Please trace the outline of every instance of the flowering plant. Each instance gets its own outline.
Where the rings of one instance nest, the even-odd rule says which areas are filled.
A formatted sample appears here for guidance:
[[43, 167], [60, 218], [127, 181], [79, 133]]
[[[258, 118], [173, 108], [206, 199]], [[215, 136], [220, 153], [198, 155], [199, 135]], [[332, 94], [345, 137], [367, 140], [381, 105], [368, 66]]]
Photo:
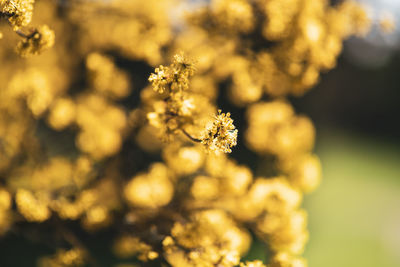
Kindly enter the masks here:
[[[313, 152], [315, 129], [309, 117], [296, 114], [287, 96], [301, 96], [318, 82], [320, 73], [334, 68], [345, 38], [367, 33], [371, 23], [364, 9], [357, 3], [345, 1], [334, 6], [323, 0], [213, 0], [195, 7], [179, 0], [114, 0], [110, 1], [0, 0], [0, 61], [0, 190], [0, 236], [18, 232], [25, 236], [32, 228], [55, 249], [53, 255], [38, 258], [38, 266], [101, 266], [89, 244], [83, 241], [88, 236], [94, 239], [103, 232], [109, 233], [116, 266], [131, 266], [123, 263], [157, 266], [180, 266], [303, 267], [307, 262], [301, 256], [308, 238], [306, 211], [301, 208], [303, 194], [313, 191], [322, 179], [319, 158]], [[269, 254], [268, 262], [245, 260], [253, 239], [265, 243]], [[239, 153], [245, 153], [254, 161], [250, 167], [240, 161]], [[31, 21], [43, 26], [29, 28]], [[15, 48], [15, 37], [23, 38]], [[13, 49], [22, 57], [14, 56]]]

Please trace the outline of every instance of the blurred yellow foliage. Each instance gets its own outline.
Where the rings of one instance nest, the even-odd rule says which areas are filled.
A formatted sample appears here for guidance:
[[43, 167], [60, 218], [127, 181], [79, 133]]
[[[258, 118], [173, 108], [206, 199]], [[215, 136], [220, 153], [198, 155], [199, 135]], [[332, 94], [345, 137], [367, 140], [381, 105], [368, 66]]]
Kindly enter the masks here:
[[[113, 252], [118, 257], [154, 263], [158, 266], [180, 266], [303, 267], [307, 265], [301, 255], [308, 238], [306, 211], [300, 208], [303, 194], [313, 191], [321, 182], [321, 163], [313, 152], [315, 129], [309, 117], [296, 114], [287, 96], [301, 96], [319, 81], [320, 73], [334, 68], [344, 40], [353, 35], [364, 36], [372, 23], [366, 10], [355, 2], [344, 1], [332, 7], [327, 0], [214, 0], [198, 5], [178, 0], [114, 0], [106, 1], [0, 0], [0, 82], [0, 235], [5, 235], [11, 228], [32, 225], [40, 231], [49, 228], [58, 249], [54, 255], [38, 260], [39, 266], [76, 266], [93, 264], [95, 257], [75, 233], [77, 226], [93, 234], [104, 229], [113, 233]], [[254, 238], [265, 241], [271, 256], [268, 262], [240, 260], [248, 251]], [[226, 154], [234, 151], [236, 146], [258, 161], [259, 171], [241, 164]], [[379, 23], [384, 31], [392, 31], [392, 25], [387, 18]], [[217, 106], [217, 102], [231, 111], [222, 112]], [[14, 46], [21, 57], [13, 54]], [[71, 222], [80, 222], [72, 228]], [[15, 45], [17, 37], [23, 38]]]

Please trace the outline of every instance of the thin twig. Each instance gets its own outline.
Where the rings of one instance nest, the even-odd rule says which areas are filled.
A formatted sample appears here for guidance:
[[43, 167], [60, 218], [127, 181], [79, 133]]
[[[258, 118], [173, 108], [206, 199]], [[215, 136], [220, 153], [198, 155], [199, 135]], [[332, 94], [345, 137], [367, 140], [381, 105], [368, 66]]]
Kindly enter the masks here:
[[15, 31], [18, 35], [25, 38], [29, 38], [31, 36], [29, 35], [28, 35], [19, 30], [18, 30], [16, 31]]
[[181, 129], [182, 133], [183, 133], [191, 140], [198, 143], [201, 143], [202, 141], [203, 140], [199, 139], [193, 137], [183, 129]]
[[0, 12], [0, 18], [6, 18], [7, 19], [13, 16], [15, 14], [4, 12]]

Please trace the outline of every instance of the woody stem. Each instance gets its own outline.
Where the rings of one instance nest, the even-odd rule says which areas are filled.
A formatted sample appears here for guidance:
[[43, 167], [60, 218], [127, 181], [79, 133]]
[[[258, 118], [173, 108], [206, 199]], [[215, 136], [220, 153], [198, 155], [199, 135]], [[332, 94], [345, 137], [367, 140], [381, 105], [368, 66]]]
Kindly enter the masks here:
[[25, 38], [29, 38], [30, 36], [26, 34], [19, 30], [17, 30], [16, 33], [20, 36]]
[[199, 139], [193, 137], [183, 129], [180, 130], [184, 133], [182, 134], [184, 134], [191, 140], [195, 142], [199, 143], [203, 140]]
[[0, 10], [0, 18], [6, 18], [7, 19], [13, 16], [15, 14], [13, 14], [6, 12], [1, 12]]

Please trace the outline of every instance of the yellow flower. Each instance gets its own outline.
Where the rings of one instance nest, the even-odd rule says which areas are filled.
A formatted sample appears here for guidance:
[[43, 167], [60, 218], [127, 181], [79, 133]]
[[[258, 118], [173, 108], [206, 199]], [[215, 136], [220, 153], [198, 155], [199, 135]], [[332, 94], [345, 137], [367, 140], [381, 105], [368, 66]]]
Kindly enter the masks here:
[[35, 1], [36, 0], [3, 0], [0, 4], [4, 5], [3, 6], [1, 12], [7, 16], [10, 23], [14, 26], [14, 30], [18, 30], [20, 27], [25, 26], [29, 24], [32, 18], [33, 10], [33, 5]]
[[165, 92], [167, 89], [168, 84], [171, 82], [171, 78], [169, 73], [170, 71], [169, 67], [165, 67], [161, 64], [159, 67], [155, 69], [155, 73], [151, 74], [148, 80], [152, 83], [153, 89], [157, 92], [161, 94]]
[[24, 39], [18, 43], [17, 49], [17, 53], [23, 57], [27, 57], [31, 55], [36, 55], [41, 53], [45, 50], [52, 47], [54, 44], [55, 38], [54, 31], [50, 29], [47, 25], [42, 25], [36, 29], [28, 35], [26, 35]]
[[209, 150], [215, 152], [219, 152], [228, 153], [232, 152], [231, 147], [236, 146], [237, 142], [237, 137], [238, 131], [233, 124], [233, 120], [230, 117], [230, 113], [221, 113], [221, 110], [219, 110], [217, 115], [212, 123], [208, 125], [201, 139], [201, 143]]

